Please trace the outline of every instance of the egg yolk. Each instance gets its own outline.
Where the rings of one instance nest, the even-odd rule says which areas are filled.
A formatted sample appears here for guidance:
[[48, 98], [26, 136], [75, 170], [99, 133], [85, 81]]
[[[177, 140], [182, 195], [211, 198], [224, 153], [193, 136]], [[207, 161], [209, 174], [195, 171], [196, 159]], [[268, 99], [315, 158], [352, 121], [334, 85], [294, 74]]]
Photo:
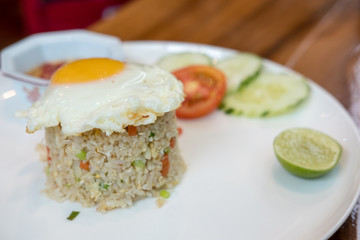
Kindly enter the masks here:
[[71, 84], [82, 83], [100, 80], [104, 79], [120, 72], [124, 69], [125, 64], [123, 62], [111, 59], [103, 58], [89, 58], [75, 61], [65, 65], [57, 70], [54, 74], [51, 79], [51, 84]]

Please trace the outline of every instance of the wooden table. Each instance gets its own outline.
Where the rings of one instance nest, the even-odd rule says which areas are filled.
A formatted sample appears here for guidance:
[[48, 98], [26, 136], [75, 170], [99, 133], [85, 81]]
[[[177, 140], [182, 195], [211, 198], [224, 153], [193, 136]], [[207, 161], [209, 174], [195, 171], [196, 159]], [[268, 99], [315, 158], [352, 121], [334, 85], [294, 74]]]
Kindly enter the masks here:
[[[360, 106], [356, 105], [355, 101], [360, 93], [358, 89], [360, 80], [360, 70], [356, 73], [354, 66], [360, 54], [359, 21], [360, 1], [354, 0], [255, 0], [251, 1], [241, 0], [134, 0], [121, 7], [116, 14], [89, 27], [90, 30], [117, 36], [124, 40], [168, 40], [193, 42], [209, 44], [227, 47], [244, 51], [249, 51], [292, 68], [312, 79], [336, 97], [352, 114], [355, 120], [360, 124]], [[331, 239], [357, 239], [357, 229], [358, 208], [357, 204], [350, 216]]]

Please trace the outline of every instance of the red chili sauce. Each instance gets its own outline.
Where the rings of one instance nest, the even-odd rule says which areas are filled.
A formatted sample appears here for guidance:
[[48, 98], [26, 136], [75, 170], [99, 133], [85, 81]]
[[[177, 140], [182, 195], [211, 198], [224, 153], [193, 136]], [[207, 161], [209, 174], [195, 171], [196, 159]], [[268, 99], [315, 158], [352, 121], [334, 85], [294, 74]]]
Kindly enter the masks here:
[[66, 63], [68, 63], [65, 61], [58, 61], [54, 62], [46, 62], [34, 68], [26, 73], [32, 76], [42, 78], [48, 80], [50, 80], [51, 77], [54, 72], [59, 68]]

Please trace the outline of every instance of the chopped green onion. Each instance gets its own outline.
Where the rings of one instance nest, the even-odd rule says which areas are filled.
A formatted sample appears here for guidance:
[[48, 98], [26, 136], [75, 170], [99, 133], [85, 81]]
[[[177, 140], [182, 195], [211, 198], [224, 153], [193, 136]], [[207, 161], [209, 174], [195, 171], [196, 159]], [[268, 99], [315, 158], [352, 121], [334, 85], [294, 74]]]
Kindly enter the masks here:
[[170, 197], [170, 193], [169, 192], [165, 190], [161, 190], [160, 192], [160, 196], [165, 199], [168, 199]]
[[132, 162], [132, 165], [139, 168], [144, 168], [145, 166], [145, 162], [142, 160], [136, 160]]
[[72, 186], [69, 184], [64, 185], [68, 188], [70, 188]]
[[123, 179], [119, 180], [122, 182], [120, 183], [124, 183], [124, 180]]
[[50, 167], [48, 165], [46, 168], [46, 175], [49, 176], [50, 176]]
[[71, 221], [77, 217], [80, 212], [78, 211], [72, 211], [71, 214], [66, 218]]
[[108, 190], [109, 186], [109, 184], [102, 182], [100, 183], [99, 184], [99, 185], [102, 189], [107, 190]]
[[155, 135], [155, 133], [151, 132], [149, 136], [149, 138], [153, 138]]
[[83, 149], [80, 153], [76, 154], [76, 157], [80, 160], [85, 160], [86, 158], [86, 153]]
[[170, 147], [166, 147], [163, 152], [166, 154], [168, 154], [170, 152], [171, 148]]

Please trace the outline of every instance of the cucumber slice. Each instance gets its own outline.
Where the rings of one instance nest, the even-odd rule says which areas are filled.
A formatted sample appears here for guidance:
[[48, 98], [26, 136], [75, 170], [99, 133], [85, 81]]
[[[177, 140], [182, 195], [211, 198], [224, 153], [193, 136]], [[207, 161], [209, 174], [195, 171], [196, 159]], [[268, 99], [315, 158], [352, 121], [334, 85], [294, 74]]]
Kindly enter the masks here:
[[197, 64], [206, 65], [212, 65], [212, 61], [211, 58], [204, 54], [191, 52], [185, 52], [183, 53], [179, 53], [175, 54], [167, 55], [160, 59], [156, 64], [156, 65], [165, 70], [171, 72], [178, 69], [186, 67], [192, 65], [199, 65]]
[[310, 92], [310, 88], [304, 79], [296, 75], [280, 74], [265, 72], [263, 72], [252, 82], [236, 92], [229, 92], [225, 97], [221, 106], [221, 109], [226, 113], [234, 115], [242, 115], [250, 117], [261, 117], [278, 115], [289, 111], [293, 109], [306, 99], [308, 98]]
[[234, 56], [220, 61], [216, 66], [218, 68], [224, 72], [227, 78], [227, 91], [235, 91], [245, 84], [251, 81], [260, 71], [262, 67], [262, 59], [254, 54], [246, 53], [239, 53]]

